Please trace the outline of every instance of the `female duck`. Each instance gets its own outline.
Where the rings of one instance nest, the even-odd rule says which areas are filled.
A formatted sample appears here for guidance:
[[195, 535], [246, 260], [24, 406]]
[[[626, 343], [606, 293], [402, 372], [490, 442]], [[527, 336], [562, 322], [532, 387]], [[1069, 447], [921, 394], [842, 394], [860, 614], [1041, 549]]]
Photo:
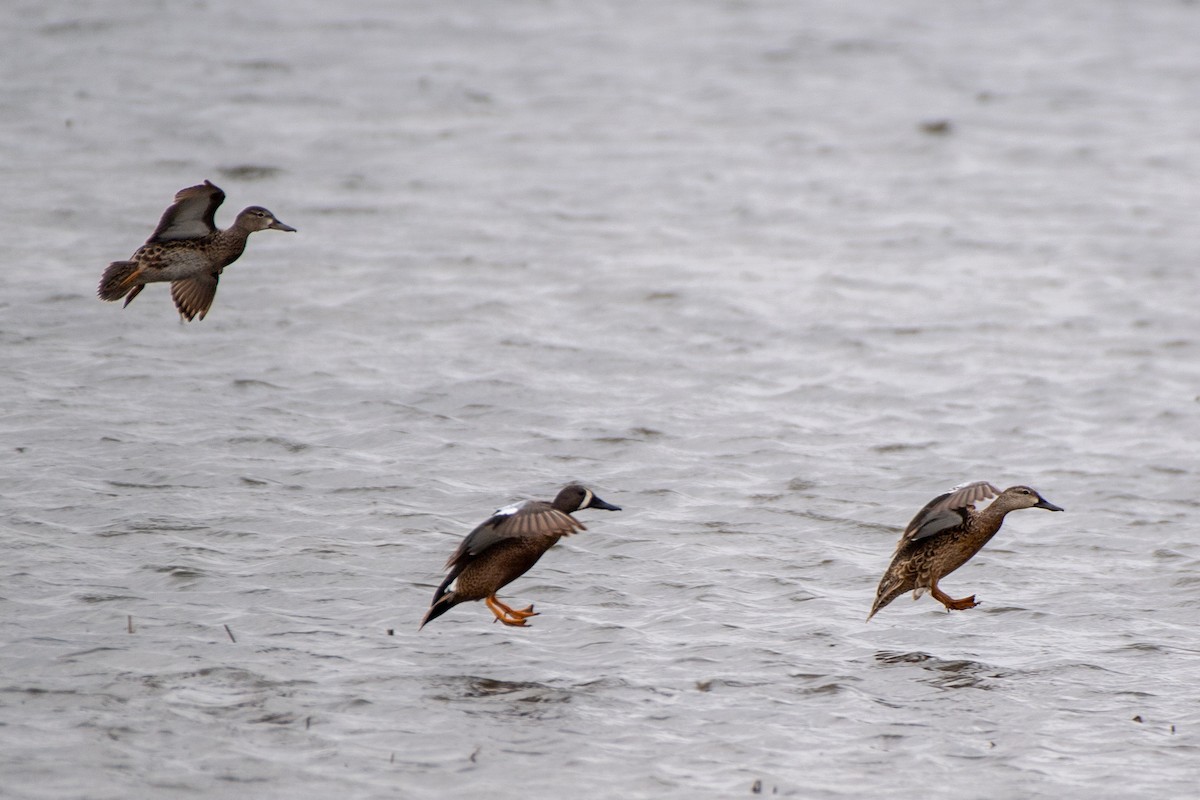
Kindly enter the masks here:
[[189, 322], [198, 316], [202, 321], [212, 304], [222, 270], [241, 256], [250, 233], [270, 229], [294, 232], [294, 228], [283, 223], [264, 207], [252, 206], [240, 211], [230, 229], [222, 230], [215, 227], [215, 212], [225, 198], [224, 192], [207, 180], [204, 184], [185, 188], [176, 194], [174, 203], [165, 211], [155, 232], [128, 260], [114, 262], [104, 271], [98, 290], [99, 297], [107, 302], [125, 298], [125, 307], [151, 282], [171, 282], [171, 296], [181, 316]]
[[[974, 595], [956, 600], [941, 591], [938, 581], [967, 562], [998, 532], [1007, 513], [1024, 508], [1040, 508], [1052, 511], [1064, 510], [1043, 498], [1034, 490], [1026, 486], [1013, 486], [1002, 492], [989, 483], [980, 481], [961, 485], [929, 502], [910, 522], [900, 540], [892, 560], [881, 580], [868, 619], [904, 592], [914, 589], [914, 600], [927, 590], [949, 610], [963, 610], [977, 606]], [[977, 510], [976, 503], [992, 500], [987, 506]]]
[[[525, 627], [527, 618], [537, 615], [531, 605], [523, 609], [514, 609], [495, 598], [499, 590], [528, 571], [548, 549], [562, 537], [587, 529], [571, 513], [586, 507], [617, 511], [621, 509], [600, 499], [590, 489], [578, 484], [570, 484], [561, 490], [553, 502], [527, 500], [519, 504], [499, 509], [466, 537], [446, 564], [449, 574], [437, 589], [421, 627], [460, 603], [483, 599], [498, 621], [510, 626]], [[455, 588], [448, 591], [449, 585], [457, 580]]]

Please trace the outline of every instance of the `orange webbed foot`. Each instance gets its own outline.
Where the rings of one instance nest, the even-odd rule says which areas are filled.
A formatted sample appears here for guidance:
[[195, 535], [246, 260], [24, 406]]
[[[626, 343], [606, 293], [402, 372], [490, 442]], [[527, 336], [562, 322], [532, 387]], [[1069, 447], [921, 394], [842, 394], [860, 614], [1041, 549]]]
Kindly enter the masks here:
[[980, 605], [975, 599], [974, 595], [968, 597], [960, 599], [952, 599], [945, 604], [948, 611], [953, 610], [966, 610]]
[[534, 612], [532, 604], [523, 609], [510, 609], [511, 614], [516, 617], [523, 619], [539, 615], [539, 612]]
[[500, 601], [494, 595], [485, 598], [485, 602], [498, 621], [506, 625], [514, 627], [527, 627], [526, 617], [537, 615], [532, 612], [532, 606], [520, 611], [511, 608]]
[[975, 599], [974, 595], [965, 598], [957, 599], [951, 597], [943, 592], [935, 584], [931, 587], [931, 593], [936, 600], [944, 605], [948, 612], [954, 610], [965, 610], [976, 607], [979, 603]]

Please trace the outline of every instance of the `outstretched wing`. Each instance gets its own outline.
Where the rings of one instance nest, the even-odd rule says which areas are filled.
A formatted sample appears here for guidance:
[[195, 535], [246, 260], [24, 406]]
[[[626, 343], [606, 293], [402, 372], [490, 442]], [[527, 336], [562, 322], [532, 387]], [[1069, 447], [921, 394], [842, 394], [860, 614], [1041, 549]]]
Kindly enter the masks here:
[[224, 192], [207, 180], [203, 184], [182, 189], [175, 196], [174, 203], [166, 209], [157, 228], [147, 241], [149, 243], [201, 238], [216, 231], [215, 220], [215, 212], [225, 198]]
[[920, 510], [908, 525], [900, 540], [899, 547], [956, 529], [965, 524], [969, 513], [977, 503], [995, 498], [1000, 492], [996, 487], [985, 481], [978, 481], [960, 485], [932, 500]]
[[219, 272], [213, 272], [186, 279], [173, 281], [171, 285], [171, 296], [180, 314], [189, 322], [198, 316], [200, 320], [204, 319], [215, 297], [219, 278]]
[[557, 510], [549, 503], [537, 501], [526, 501], [520, 504], [499, 509], [491, 517], [468, 534], [447, 562], [446, 568], [458, 572], [477, 556], [500, 542], [512, 539], [550, 537], [557, 538], [587, 529], [584, 525], [565, 512]]

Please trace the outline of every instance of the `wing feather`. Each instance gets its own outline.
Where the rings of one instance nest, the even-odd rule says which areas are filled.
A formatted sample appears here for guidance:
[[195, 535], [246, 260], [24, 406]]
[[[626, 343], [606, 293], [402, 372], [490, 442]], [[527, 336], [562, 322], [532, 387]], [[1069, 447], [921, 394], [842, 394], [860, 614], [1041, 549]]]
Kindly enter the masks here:
[[215, 297], [220, 273], [214, 272], [182, 280], [171, 281], [171, 296], [179, 312], [187, 321], [191, 321], [198, 316], [202, 321], [208, 312]]
[[915, 515], [906, 528], [900, 540], [899, 547], [957, 529], [966, 522], [968, 515], [977, 503], [995, 498], [1001, 491], [987, 481], [976, 481], [957, 486], [932, 500]]
[[166, 209], [148, 243], [201, 238], [216, 231], [215, 214], [225, 197], [224, 192], [207, 180], [204, 184], [188, 187], [179, 191], [175, 196], [173, 204]]
[[527, 501], [518, 506], [502, 509], [477, 527], [467, 535], [447, 562], [446, 569], [452, 569], [465, 565], [485, 551], [503, 541], [531, 537], [550, 537], [555, 539], [586, 529], [584, 525], [567, 513], [557, 510], [549, 503], [537, 501]]

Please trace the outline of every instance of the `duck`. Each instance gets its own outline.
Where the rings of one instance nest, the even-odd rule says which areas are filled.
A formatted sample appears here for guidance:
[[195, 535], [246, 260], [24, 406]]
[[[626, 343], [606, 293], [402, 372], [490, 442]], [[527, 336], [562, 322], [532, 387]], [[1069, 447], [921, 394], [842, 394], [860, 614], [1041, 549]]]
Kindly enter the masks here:
[[170, 282], [172, 299], [183, 320], [204, 319], [212, 304], [221, 272], [241, 256], [251, 233], [267, 229], [293, 232], [297, 230], [281, 221], [271, 212], [260, 206], [251, 206], [241, 210], [228, 230], [217, 229], [214, 214], [225, 198], [225, 192], [207, 179], [202, 184], [185, 188], [176, 193], [173, 203], [165, 210], [157, 227], [149, 238], [128, 260], [111, 263], [103, 273], [97, 294], [104, 301], [114, 301], [124, 298], [126, 307], [139, 295], [147, 283]]
[[974, 595], [959, 599], [952, 598], [938, 587], [939, 581], [966, 563], [999, 531], [1007, 514], [1019, 509], [1036, 508], [1057, 512], [1065, 510], [1050, 502], [1029, 486], [1019, 485], [1002, 490], [987, 481], [976, 481], [959, 485], [933, 499], [918, 512], [902, 534], [890, 564], [881, 579], [867, 620], [903, 593], [913, 589], [915, 600], [927, 590], [949, 611], [970, 609], [978, 605]]
[[529, 500], [500, 508], [468, 534], [450, 557], [444, 568], [450, 572], [438, 587], [419, 629], [461, 603], [483, 599], [497, 620], [507, 626], [526, 627], [528, 618], [538, 615], [532, 604], [522, 609], [515, 609], [496, 598], [498, 591], [530, 570], [543, 555], [563, 537], [586, 530], [585, 525], [573, 517], [573, 513], [588, 508], [616, 511], [623, 509], [601, 499], [590, 489], [580, 483], [570, 483], [561, 489], [552, 502]]

